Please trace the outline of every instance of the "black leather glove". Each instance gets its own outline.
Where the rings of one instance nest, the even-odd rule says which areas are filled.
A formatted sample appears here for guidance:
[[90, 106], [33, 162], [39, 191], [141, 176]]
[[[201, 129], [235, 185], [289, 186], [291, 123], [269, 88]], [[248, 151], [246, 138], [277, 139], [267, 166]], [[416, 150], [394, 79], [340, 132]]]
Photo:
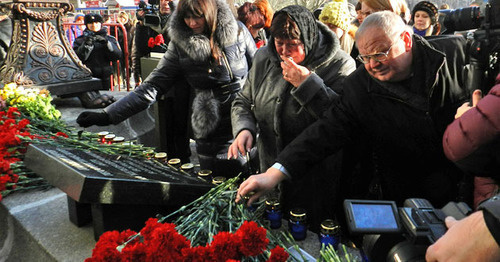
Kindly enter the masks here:
[[84, 44], [90, 46], [94, 45], [95, 39], [95, 37], [93, 36], [89, 36], [85, 37], [85, 39]]
[[97, 112], [83, 111], [77, 118], [76, 122], [82, 127], [88, 127], [93, 125], [102, 126], [106, 126], [111, 124], [111, 122], [107, 113], [103, 111], [101, 112]]
[[106, 37], [105, 37], [101, 35], [96, 35], [95, 37], [95, 41], [98, 42], [102, 43], [106, 43], [107, 41]]

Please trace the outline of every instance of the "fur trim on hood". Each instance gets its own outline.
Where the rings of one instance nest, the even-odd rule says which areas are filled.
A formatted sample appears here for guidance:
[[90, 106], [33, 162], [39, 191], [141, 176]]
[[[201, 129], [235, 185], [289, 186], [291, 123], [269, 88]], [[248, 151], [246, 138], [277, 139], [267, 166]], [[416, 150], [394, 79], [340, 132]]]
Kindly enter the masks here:
[[[183, 51], [192, 59], [196, 61], [206, 61], [211, 55], [211, 51], [209, 38], [205, 35], [201, 34], [194, 34], [190, 28], [185, 23], [183, 18], [179, 17], [176, 9], [171, 18], [169, 24], [168, 33], [173, 43], [177, 45], [177, 47]], [[215, 0], [217, 7], [217, 27], [215, 33], [215, 40], [221, 48], [228, 46], [236, 42], [237, 38], [238, 30], [237, 22], [227, 3], [223, 0]]]

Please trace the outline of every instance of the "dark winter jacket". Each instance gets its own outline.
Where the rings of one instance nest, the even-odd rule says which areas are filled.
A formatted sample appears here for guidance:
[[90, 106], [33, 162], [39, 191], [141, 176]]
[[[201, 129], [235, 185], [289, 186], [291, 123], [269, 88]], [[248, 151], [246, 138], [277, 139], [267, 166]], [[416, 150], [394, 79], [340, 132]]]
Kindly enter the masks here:
[[107, 28], [104, 27], [97, 32], [90, 31], [89, 29], [85, 29], [82, 35], [75, 40], [73, 44], [73, 48], [80, 59], [92, 72], [92, 76], [99, 78], [107, 78], [113, 73], [113, 69], [109, 62], [115, 61], [121, 57], [122, 52], [115, 37], [108, 35]]
[[[148, 56], [152, 52], [164, 53], [166, 50], [160, 46], [156, 46], [152, 48], [148, 46], [148, 42], [150, 38], [155, 38], [159, 33], [150, 27], [142, 24], [138, 22], [135, 27], [133, 43], [131, 53], [132, 62], [132, 66], [134, 74], [135, 81], [139, 81], [139, 76], [141, 76], [141, 63], [140, 58]], [[163, 33], [162, 33], [165, 43], [168, 44], [170, 40], [168, 34], [167, 25], [165, 25]], [[161, 15], [160, 18], [161, 24], [168, 22], [170, 15]]]
[[[299, 86], [295, 87], [284, 79], [279, 56], [276, 50], [272, 36], [268, 45], [261, 48], [257, 53], [246, 83], [233, 103], [232, 114], [233, 135], [236, 137], [241, 130], [249, 130], [256, 139], [260, 163], [260, 170], [264, 171], [273, 164], [279, 152], [305, 129], [317, 120], [328, 108], [341, 91], [344, 78], [355, 70], [355, 62], [348, 54], [341, 50], [338, 38], [323, 24], [315, 21], [314, 16], [307, 17], [305, 8], [296, 6], [288, 6], [277, 13], [286, 12], [297, 24], [300, 30], [307, 55], [304, 61], [301, 65], [306, 67], [311, 71], [311, 75]], [[289, 209], [299, 206], [306, 209], [312, 228], [316, 233], [321, 220], [333, 217], [335, 211], [333, 207], [335, 194], [330, 194], [335, 187], [335, 181], [327, 174], [336, 168], [339, 172], [339, 158], [333, 157], [315, 166], [305, 178], [295, 183], [283, 182], [282, 187], [282, 194], [281, 205], [286, 215]], [[315, 34], [310, 30], [315, 28]]]
[[443, 137], [443, 146], [446, 156], [451, 160], [455, 162], [464, 170], [476, 176], [485, 176], [494, 178], [497, 182], [500, 181], [500, 73], [497, 78], [497, 85], [493, 87], [487, 95], [479, 101], [477, 105], [466, 112], [450, 124], [446, 130]]
[[[243, 24], [237, 23], [227, 4], [222, 0], [216, 1], [218, 7], [217, 18], [218, 27], [215, 33], [216, 42], [224, 52], [231, 70], [233, 78], [224, 63], [214, 65], [211, 58], [211, 52], [209, 40], [205, 35], [195, 34], [188, 28], [183, 19], [177, 16], [177, 11], [174, 12], [169, 24], [169, 34], [171, 38], [168, 49], [157, 66], [145, 80], [143, 84], [128, 95], [105, 109], [113, 123], [118, 123], [138, 112], [142, 111], [155, 102], [158, 95], [164, 94], [170, 90], [178, 80], [185, 80], [187, 84], [185, 88], [190, 89], [195, 96], [202, 94], [206, 97], [214, 94], [216, 99], [222, 101], [230, 99], [234, 94], [220, 94], [221, 86], [234, 82], [241, 82], [245, 79], [256, 49], [255, 44], [250, 34]], [[195, 119], [191, 122], [200, 130], [214, 130], [218, 125], [218, 121], [199, 122]], [[204, 111], [194, 108], [194, 114], [218, 114], [209, 110]], [[205, 120], [211, 116], [205, 116]], [[213, 116], [217, 118], [222, 116]]]
[[[345, 77], [355, 70], [355, 64], [353, 59], [339, 48], [339, 41], [327, 27], [317, 21], [319, 29], [318, 36], [310, 39], [302, 26], [305, 23], [298, 23], [300, 30], [305, 35], [304, 42], [312, 42], [317, 48], [307, 56], [315, 59], [308, 59], [309, 63], [301, 64], [309, 69], [312, 73], [299, 87], [295, 88], [283, 78], [280, 58], [276, 51], [273, 38], [271, 37], [269, 44], [259, 49], [254, 60], [254, 65], [251, 69], [247, 80], [242, 90], [233, 103], [232, 115], [233, 134], [235, 138], [243, 130], [249, 130], [254, 136], [259, 133], [257, 145], [259, 152], [261, 171], [264, 171], [272, 165], [278, 153], [307, 127], [319, 118], [337, 96], [342, 88], [342, 83]], [[284, 9], [279, 12], [286, 12], [290, 7]]]
[[318, 121], [308, 128], [279, 155], [277, 161], [285, 166], [293, 177], [305, 174], [308, 167], [340, 149], [349, 142], [366, 138], [373, 150], [376, 172], [382, 191], [381, 198], [395, 200], [401, 205], [406, 198], [415, 197], [427, 198], [435, 207], [440, 207], [457, 196], [457, 183], [461, 178], [462, 174], [444, 155], [441, 141], [445, 128], [453, 119], [457, 108], [469, 98], [470, 91], [464, 89], [461, 74], [465, 59], [465, 40], [460, 37], [450, 37], [446, 39], [437, 39], [431, 43], [418, 36], [413, 36], [413, 50], [412, 77], [404, 81], [391, 83], [378, 81], [370, 76], [364, 67], [358, 67], [356, 71], [345, 79], [343, 94], [328, 111], [326, 117]]

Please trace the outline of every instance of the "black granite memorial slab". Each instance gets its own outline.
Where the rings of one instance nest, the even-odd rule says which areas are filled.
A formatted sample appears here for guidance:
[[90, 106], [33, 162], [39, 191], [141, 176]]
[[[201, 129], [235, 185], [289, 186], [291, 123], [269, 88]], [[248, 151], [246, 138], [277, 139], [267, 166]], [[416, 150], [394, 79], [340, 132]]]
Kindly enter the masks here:
[[58, 147], [50, 145], [30, 145], [24, 161], [27, 167], [46, 179], [50, 183], [63, 191], [76, 201], [83, 203], [122, 204], [168, 204], [174, 202], [183, 202], [187, 199], [193, 200], [208, 191], [212, 185], [194, 176], [177, 171], [165, 165], [159, 164], [151, 160], [115, 155], [109, 155], [97, 152]]
[[68, 195], [68, 208], [70, 221], [79, 226], [85, 225], [92, 220], [96, 239], [104, 232], [110, 230], [121, 230], [129, 228], [137, 231], [143, 226], [146, 219], [162, 212], [165, 214], [194, 200], [210, 190], [214, 186], [192, 174], [183, 173], [170, 167], [151, 160], [117, 155], [112, 155], [91, 151], [43, 144], [35, 145], [31, 144], [28, 148], [24, 161], [26, 166], [34, 172], [45, 178], [49, 183], [63, 191]]

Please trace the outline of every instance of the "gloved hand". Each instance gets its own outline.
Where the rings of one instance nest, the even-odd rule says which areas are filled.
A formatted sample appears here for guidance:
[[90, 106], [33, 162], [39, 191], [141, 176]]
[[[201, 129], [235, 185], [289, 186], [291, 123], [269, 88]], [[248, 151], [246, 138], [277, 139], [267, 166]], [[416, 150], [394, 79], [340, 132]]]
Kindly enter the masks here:
[[95, 41], [95, 37], [93, 36], [89, 36], [85, 37], [85, 39], [84, 44], [89, 46], [93, 46]]
[[96, 35], [95, 38], [95, 40], [96, 42], [105, 43], [107, 42], [107, 40], [104, 36], [100, 35]]
[[111, 124], [111, 122], [107, 113], [103, 111], [99, 112], [83, 111], [77, 118], [76, 122], [82, 127], [88, 127], [93, 125], [102, 126], [106, 126]]

